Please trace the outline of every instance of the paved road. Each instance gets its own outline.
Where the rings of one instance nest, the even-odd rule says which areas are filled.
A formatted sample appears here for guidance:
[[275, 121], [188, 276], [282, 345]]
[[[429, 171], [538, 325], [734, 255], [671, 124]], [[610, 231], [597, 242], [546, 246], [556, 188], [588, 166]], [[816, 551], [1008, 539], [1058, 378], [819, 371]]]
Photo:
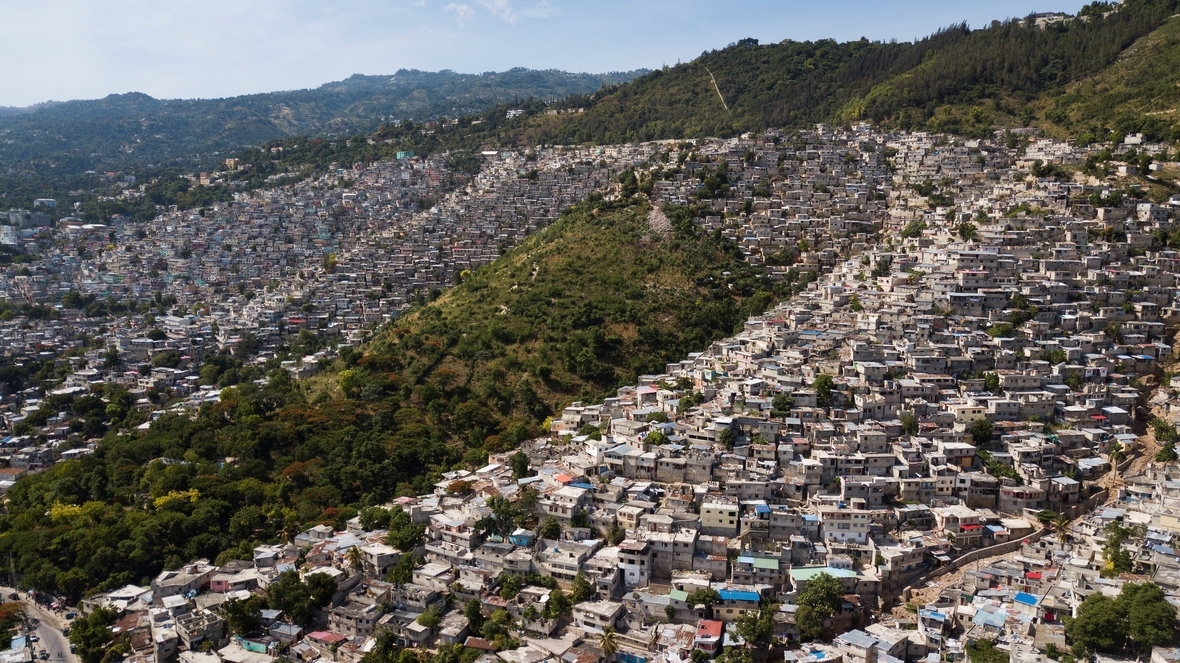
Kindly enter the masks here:
[[35, 631], [40, 638], [40, 642], [36, 643], [39, 649], [44, 649], [50, 654], [50, 663], [75, 663], [75, 657], [70, 653], [68, 638], [62, 635], [61, 630], [50, 624], [48, 620], [43, 620]]
[[[34, 602], [23, 592], [19, 592], [26, 609], [28, 618], [32, 620], [37, 625], [33, 631], [38, 637], [40, 641], [33, 643], [36, 660], [40, 661], [38, 654], [43, 649], [49, 653], [49, 663], [78, 663], [77, 657], [69, 652], [70, 644], [67, 637], [62, 635], [61, 631], [68, 623], [63, 614], [55, 614], [49, 609]], [[0, 587], [0, 592], [5, 597], [15, 590], [10, 588]]]

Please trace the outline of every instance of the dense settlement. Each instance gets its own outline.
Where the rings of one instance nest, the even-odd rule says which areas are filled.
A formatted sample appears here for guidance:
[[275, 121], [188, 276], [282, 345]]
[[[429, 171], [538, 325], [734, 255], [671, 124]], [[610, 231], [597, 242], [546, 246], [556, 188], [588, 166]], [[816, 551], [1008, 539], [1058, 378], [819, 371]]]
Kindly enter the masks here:
[[[82, 602], [81, 614], [111, 607], [138, 663], [267, 663], [275, 659], [354, 661], [387, 644], [432, 651], [461, 645], [465, 661], [677, 663], [722, 655], [803, 663], [883, 663], [961, 659], [985, 639], [1022, 663], [1067, 651], [1064, 623], [1093, 595], [1115, 598], [1146, 582], [1180, 603], [1180, 470], [1173, 462], [1180, 379], [1159, 380], [1173, 356], [1180, 254], [1167, 247], [1177, 210], [1120, 194], [1148, 155], [1166, 150], [1133, 136], [1114, 148], [1114, 170], [1092, 174], [1095, 148], [1013, 133], [981, 141], [822, 126], [803, 133], [578, 149], [555, 147], [485, 153], [481, 173], [458, 181], [439, 156], [360, 165], [199, 211], [166, 211], [150, 224], [57, 222], [43, 212], [12, 211], [0, 237], [38, 259], [0, 277], [0, 298], [34, 305], [0, 318], [3, 362], [27, 362], [83, 347], [63, 361], [53, 390], [4, 388], [3, 490], [21, 476], [94, 450], [57, 417], [33, 419], [45, 397], [115, 382], [130, 390], [145, 429], [167, 410], [194, 410], [220, 393], [192, 369], [207, 352], [245, 346], [262, 363], [293, 337], [309, 351], [282, 364], [296, 377], [311, 375], [341, 346], [361, 343], [381, 322], [475, 270], [591, 192], [618, 195], [620, 171], [680, 165], [676, 176], [655, 182], [649, 195], [656, 207], [693, 201], [724, 164], [730, 196], [707, 197], [698, 226], [722, 232], [779, 279], [810, 275], [807, 290], [746, 323], [743, 330], [595, 404], [573, 403], [552, 420], [549, 433], [475, 471], [450, 472], [428, 493], [367, 510], [343, 531], [322, 525], [219, 566], [205, 559]], [[331, 596], [310, 619], [262, 609], [247, 630], [230, 613], [291, 574], [330, 577]], [[154, 320], [142, 312], [94, 319], [62, 297], [94, 302], [145, 300], [175, 309]], [[420, 527], [423, 536], [401, 550], [390, 535], [390, 521]], [[35, 644], [19, 637], [0, 658], [15, 663], [38, 653]], [[1176, 661], [1180, 651], [1143, 641], [1155, 663]], [[535, 515], [536, 528], [516, 527], [510, 513]], [[1080, 170], [1070, 178], [1046, 175], [1061, 164]], [[668, 222], [652, 211], [653, 233]]]

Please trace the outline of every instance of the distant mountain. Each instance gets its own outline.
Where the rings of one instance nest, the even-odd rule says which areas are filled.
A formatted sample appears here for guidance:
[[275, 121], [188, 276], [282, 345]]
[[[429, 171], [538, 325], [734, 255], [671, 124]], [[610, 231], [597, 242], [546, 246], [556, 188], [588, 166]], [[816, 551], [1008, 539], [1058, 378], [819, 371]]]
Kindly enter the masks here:
[[0, 170], [17, 169], [44, 173], [51, 163], [56, 174], [182, 159], [188, 162], [216, 151], [230, 151], [288, 136], [371, 131], [385, 120], [419, 120], [466, 115], [518, 99], [554, 99], [573, 94], [587, 93], [634, 78], [646, 70], [599, 75], [519, 68], [497, 73], [471, 74], [401, 70], [390, 76], [354, 76], [313, 89], [240, 96], [221, 99], [159, 100], [140, 93], [118, 94], [95, 100], [52, 102], [24, 108], [0, 108]]

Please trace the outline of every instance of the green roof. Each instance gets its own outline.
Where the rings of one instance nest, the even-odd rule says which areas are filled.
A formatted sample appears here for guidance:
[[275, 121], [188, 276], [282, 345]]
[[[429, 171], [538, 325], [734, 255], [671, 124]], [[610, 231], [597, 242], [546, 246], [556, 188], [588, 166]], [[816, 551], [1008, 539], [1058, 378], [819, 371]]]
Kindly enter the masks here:
[[689, 595], [687, 592], [680, 590], [676, 590], [674, 589], [669, 592], [669, 597], [673, 600], [684, 602], [686, 601]]
[[789, 573], [794, 580], [800, 580], [807, 581], [812, 579], [822, 573], [825, 573], [836, 578], [849, 578], [854, 577], [858, 574], [851, 570], [828, 567], [805, 567], [791, 569]]
[[752, 565], [756, 568], [765, 569], [779, 569], [779, 560], [771, 558], [755, 558]]

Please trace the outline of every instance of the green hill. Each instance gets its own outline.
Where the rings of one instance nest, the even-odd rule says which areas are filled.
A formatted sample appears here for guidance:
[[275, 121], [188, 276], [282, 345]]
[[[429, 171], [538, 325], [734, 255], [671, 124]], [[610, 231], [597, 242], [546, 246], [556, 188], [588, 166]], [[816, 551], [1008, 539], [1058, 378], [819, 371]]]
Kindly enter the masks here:
[[[94, 455], [57, 464], [43, 474], [24, 478], [7, 493], [7, 510], [0, 520], [0, 556], [9, 551], [25, 585], [73, 594], [135, 582], [194, 558], [249, 558], [252, 545], [285, 537], [311, 523], [330, 522], [338, 526], [363, 508], [400, 495], [427, 492], [445, 469], [483, 465], [489, 452], [503, 450], [538, 432], [543, 420], [573, 398], [593, 399], [611, 394], [614, 389], [729, 334], [751, 314], [791, 291], [788, 283], [771, 284], [761, 271], [746, 264], [738, 247], [718, 236], [698, 234], [687, 210], [669, 210], [675, 230], [662, 237], [650, 231], [647, 204], [607, 203], [596, 195], [438, 299], [406, 315], [358, 352], [343, 353], [338, 370], [312, 381], [319, 389], [294, 384], [276, 364], [268, 387], [255, 387], [248, 369], [223, 356], [214, 363], [224, 383], [240, 382], [194, 418], [166, 415], [142, 435], [108, 433]], [[113, 431], [143, 421], [125, 392], [109, 388], [110, 405], [95, 397], [53, 397], [46, 412], [68, 411], [101, 429], [106, 419]], [[403, 544], [416, 533], [407, 525], [396, 534]]]
[[[746, 39], [724, 49], [705, 53], [695, 61], [657, 71], [591, 95], [571, 97], [563, 105], [586, 108], [583, 114], [535, 117], [515, 134], [518, 144], [612, 142], [728, 135], [774, 127], [796, 127], [822, 122], [871, 121], [884, 126], [981, 134], [998, 125], [1019, 126], [1036, 121], [1047, 100], [1075, 92], [1084, 98], [1089, 90], [1077, 86], [1087, 80], [1107, 81], [1110, 92], [1102, 101], [1117, 109], [1112, 116], [1150, 110], [1173, 68], [1166, 35], [1154, 36], [1178, 10], [1177, 0], [1129, 0], [1117, 8], [1094, 2], [1076, 16], [1039, 26], [1033, 18], [1004, 21], [973, 30], [964, 25], [954, 26], [912, 43], [818, 41], [763, 44]], [[1142, 83], [1133, 79], [1125, 90], [1118, 86], [1128, 56], [1141, 63]], [[1134, 45], [1143, 37], [1157, 46], [1136, 57]], [[1156, 123], [1172, 131], [1170, 117]], [[1078, 115], [1088, 118], [1096, 114], [1078, 109]], [[1091, 106], [1100, 101], [1082, 99], [1082, 105]]]
[[1180, 69], [1180, 17], [1172, 17], [1164, 25], [1123, 52], [1114, 64], [1093, 76], [1071, 84], [1061, 94], [1045, 96], [1034, 104], [1038, 124], [1060, 135], [1100, 137], [1103, 129], [1109, 129], [1118, 134], [1142, 132], [1155, 139], [1176, 139], [1175, 130], [1180, 120], [1180, 88], [1177, 84], [1177, 73]]

